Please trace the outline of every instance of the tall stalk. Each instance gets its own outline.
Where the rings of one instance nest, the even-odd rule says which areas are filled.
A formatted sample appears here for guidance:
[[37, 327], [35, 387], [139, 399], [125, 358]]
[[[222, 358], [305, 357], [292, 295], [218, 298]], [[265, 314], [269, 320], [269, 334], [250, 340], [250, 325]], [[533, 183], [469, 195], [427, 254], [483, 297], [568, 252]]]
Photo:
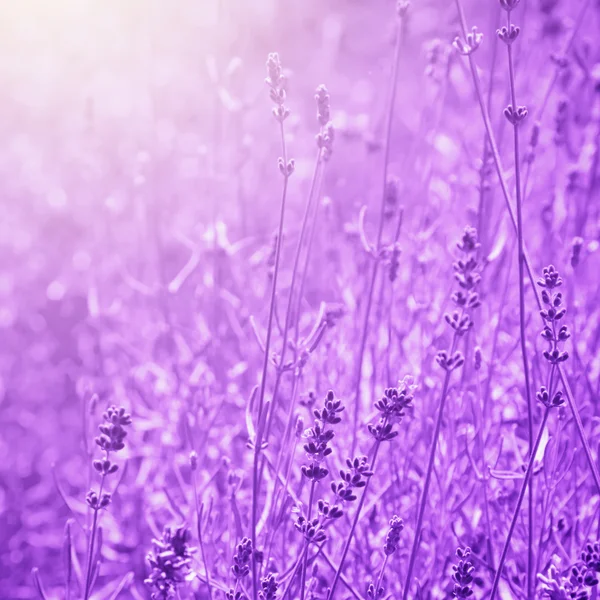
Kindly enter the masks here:
[[[306, 274], [315, 227], [316, 216], [318, 208], [318, 200], [324, 167], [332, 152], [333, 138], [333, 128], [330, 121], [330, 108], [329, 95], [327, 89], [324, 85], [319, 85], [316, 91], [315, 98], [317, 105], [317, 117], [320, 124], [320, 129], [317, 139], [318, 151], [298, 241], [294, 257], [291, 281], [284, 323], [282, 347], [276, 379], [273, 392], [273, 398], [275, 402], [283, 376], [289, 333], [293, 318], [295, 319], [294, 362], [296, 362], [298, 351], [300, 308]], [[294, 304], [294, 293], [298, 278], [301, 255], [307, 233], [309, 234], [304, 267], [300, 280], [300, 285], [297, 302]], [[268, 440], [270, 433], [274, 411], [268, 415], [265, 436]], [[309, 225], [311, 209], [314, 215], [312, 225], [309, 230]], [[264, 460], [260, 470], [259, 482], [262, 478]], [[277, 473], [279, 469], [279, 458], [278, 460]], [[313, 211], [313, 204], [317, 205]]]
[[[521, 172], [519, 133], [520, 124], [527, 114], [526, 108], [517, 106], [513, 54], [512, 45], [521, 30], [511, 22], [512, 11], [520, 0], [500, 0], [501, 6], [505, 9], [507, 16], [507, 25], [498, 30], [498, 37], [506, 44], [507, 52], [511, 105], [505, 109], [505, 115], [512, 125], [514, 146], [515, 186], [517, 229], [518, 257], [519, 322], [520, 343], [525, 384], [525, 393], [527, 405], [529, 454], [532, 455], [534, 442], [533, 429], [533, 411], [531, 395], [528, 358], [526, 344], [525, 299], [524, 265]], [[533, 525], [534, 513], [533, 504], [534, 496], [533, 481], [529, 484], [528, 505], [527, 597], [531, 599], [533, 592], [534, 559], [533, 554]]]
[[[282, 347], [272, 395], [274, 401], [277, 397], [285, 370], [284, 369], [291, 318], [293, 312], [295, 283], [296, 283], [302, 247], [305, 239], [312, 200], [316, 189], [321, 165], [321, 152], [319, 152], [314, 170], [304, 216], [294, 258], [292, 270], [292, 276], [284, 323]], [[281, 462], [290, 426], [292, 426], [289, 418], [282, 446], [278, 455], [275, 472], [279, 472]], [[275, 409], [267, 415], [265, 434], [265, 439], [269, 439]], [[289, 416], [292, 417], [296, 394], [293, 394], [290, 404]], [[264, 459], [259, 469], [259, 486], [262, 479], [264, 465]], [[275, 479], [273, 494], [277, 494], [278, 478]], [[294, 390], [298, 386], [295, 381]], [[294, 372], [294, 378], [298, 377]]]
[[[282, 155], [278, 162], [279, 169], [283, 177], [283, 184], [281, 196], [279, 224], [276, 245], [274, 270], [270, 298], [265, 348], [259, 394], [257, 417], [258, 426], [256, 439], [254, 445], [252, 488], [251, 535], [253, 553], [257, 550], [256, 539], [257, 513], [259, 490], [259, 460], [264, 430], [264, 420], [263, 409], [267, 408], [264, 402], [268, 367], [270, 358], [270, 352], [278, 277], [279, 271], [288, 183], [294, 168], [293, 160], [288, 161], [283, 122], [289, 114], [289, 110], [284, 106], [286, 96], [285, 89], [285, 81], [278, 55], [274, 53], [269, 55], [267, 65], [268, 76], [267, 83], [270, 88], [270, 95], [276, 106], [272, 112], [278, 122], [281, 141]], [[253, 555], [252, 560], [253, 599], [257, 600], [258, 596], [257, 573], [257, 559]]]
[[324, 164], [321, 173], [321, 180], [317, 189], [317, 201], [314, 208], [309, 230], [306, 253], [300, 281], [295, 314], [295, 333], [294, 335], [296, 349], [300, 338], [300, 321], [301, 307], [305, 288], [309, 265], [317, 227], [320, 202], [318, 200], [320, 193], [320, 186], [324, 172]]
[[[331, 156], [333, 143], [333, 130], [330, 118], [330, 99], [328, 91], [324, 85], [319, 85], [316, 91], [315, 98], [317, 106], [317, 118], [320, 125], [320, 129], [317, 139], [318, 151], [300, 232], [293, 261], [292, 274], [284, 324], [282, 348], [272, 397], [275, 403], [285, 369], [285, 361], [288, 337], [293, 318], [295, 320], [294, 357], [294, 363], [296, 363], [298, 352], [300, 308], [304, 284], [316, 222], [316, 217], [318, 206], [313, 210], [313, 204], [317, 203], [325, 164]], [[274, 472], [278, 475], [291, 428], [298, 387], [299, 370], [294, 369], [293, 391], [290, 403], [285, 433]], [[294, 305], [294, 293], [298, 279], [300, 262], [303, 246], [308, 232], [311, 212], [315, 213], [307, 246], [304, 268], [301, 275], [297, 302]], [[265, 434], [265, 439], [269, 439], [274, 413], [273, 409], [267, 416]], [[277, 499], [277, 491], [279, 480], [276, 475], [273, 492], [273, 496]], [[264, 458], [259, 470], [259, 488], [265, 463]], [[273, 514], [277, 515], [277, 503], [275, 503]]]
[[369, 328], [369, 323], [379, 266], [385, 218], [386, 200], [386, 193], [388, 182], [388, 170], [393, 119], [396, 100], [397, 85], [404, 18], [408, 9], [408, 3], [399, 1], [397, 10], [398, 16], [396, 30], [396, 36], [391, 83], [386, 110], [386, 130], [384, 145], [384, 155], [382, 179], [381, 207], [379, 217], [375, 249], [375, 256], [366, 299], [366, 304], [357, 360], [355, 379], [354, 399], [355, 403], [353, 421], [352, 454], [354, 454], [356, 448], [361, 395], [360, 390], [362, 378], [362, 370]]
[[[561, 391], [555, 391], [555, 373], [559, 364], [565, 361], [568, 357], [568, 353], [561, 349], [562, 344], [570, 337], [567, 326], [559, 324], [566, 312], [566, 308], [561, 308], [562, 300], [562, 295], [553, 291], [562, 285], [562, 280], [554, 267], [550, 266], [543, 270], [543, 277], [538, 280], [538, 285], [543, 288], [542, 297], [545, 307], [541, 314], [545, 324], [541, 335], [549, 344], [549, 349], [543, 352], [543, 356], [550, 365], [547, 383], [547, 387], [541, 387], [537, 394], [537, 399], [546, 407], [536, 440], [530, 454], [526, 473], [513, 514], [494, 580], [490, 598], [492, 600], [497, 590], [511, 540], [524, 496], [530, 480], [534, 462], [550, 409], [564, 405], [563, 395]], [[532, 586], [528, 591], [527, 598], [532, 598], [534, 590]]]
[[455, 263], [456, 278], [461, 289], [453, 294], [452, 299], [460, 310], [454, 311], [452, 315], [444, 315], [446, 321], [454, 331], [449, 351], [441, 351], [437, 357], [437, 362], [445, 371], [440, 401], [437, 408], [437, 414], [433, 436], [429, 450], [427, 469], [425, 475], [425, 480], [419, 503], [412, 547], [403, 592], [403, 600], [408, 600], [413, 572], [420, 545], [424, 514], [433, 472], [434, 463], [440, 434], [445, 405], [447, 400], [450, 379], [452, 371], [462, 366], [464, 358], [457, 350], [460, 338], [468, 332], [473, 324], [467, 311], [476, 308], [480, 305], [475, 288], [479, 281], [480, 277], [476, 270], [478, 265], [476, 254], [479, 248], [476, 230], [467, 227], [458, 246], [460, 250], [464, 252], [464, 259]]

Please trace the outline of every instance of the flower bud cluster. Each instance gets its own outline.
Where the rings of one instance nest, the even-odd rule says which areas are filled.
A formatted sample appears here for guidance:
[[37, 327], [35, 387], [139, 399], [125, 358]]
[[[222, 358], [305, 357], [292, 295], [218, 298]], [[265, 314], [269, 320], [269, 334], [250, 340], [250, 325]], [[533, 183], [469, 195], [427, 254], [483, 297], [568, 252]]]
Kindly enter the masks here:
[[302, 466], [302, 473], [307, 479], [317, 481], [323, 478], [328, 474], [328, 470], [320, 465], [332, 452], [329, 442], [334, 438], [335, 434], [333, 430], [326, 427], [329, 425], [337, 425], [341, 420], [340, 414], [345, 408], [342, 404], [341, 400], [335, 398], [333, 391], [329, 391], [324, 402], [323, 408], [314, 410], [315, 421], [313, 427], [308, 428], [304, 433], [305, 442], [304, 449], [309, 460], [310, 464]]
[[147, 559], [152, 569], [145, 583], [153, 589], [151, 596], [152, 600], [163, 600], [167, 598], [173, 598], [177, 596], [179, 586], [193, 575], [190, 567], [192, 560], [192, 554], [195, 549], [188, 546], [191, 536], [189, 530], [184, 527], [178, 527], [174, 532], [169, 528], [165, 528], [162, 538], [153, 540], [154, 550], [148, 554]]
[[389, 522], [389, 529], [384, 547], [384, 553], [388, 556], [396, 552], [399, 546], [400, 538], [400, 534], [404, 528], [403, 520], [395, 514]]
[[284, 105], [286, 98], [286, 78], [285, 78], [278, 53], [269, 53], [266, 65], [268, 75], [265, 81], [269, 88], [270, 98], [276, 106], [273, 109], [273, 115], [277, 121], [282, 122], [289, 116], [290, 112]]
[[[570, 336], [567, 326], [559, 324], [567, 312], [562, 305], [562, 293], [556, 290], [562, 285], [562, 280], [558, 272], [552, 264], [543, 269], [542, 277], [538, 279], [537, 283], [542, 289], [541, 297], [544, 305], [540, 312], [545, 324], [540, 335], [549, 343], [549, 348], [543, 351], [543, 356], [550, 364], [552, 369], [569, 358], [568, 352], [562, 350], [561, 346]], [[542, 386], [536, 394], [537, 400], [548, 409], [563, 406], [565, 402], [563, 393], [559, 390], [554, 393]]]
[[452, 577], [454, 584], [452, 595], [455, 598], [468, 598], [473, 595], [472, 584], [474, 579], [473, 575], [474, 567], [471, 561], [467, 560], [471, 552], [470, 547], [460, 548], [456, 549], [456, 555], [459, 560], [457, 565], [453, 565], [453, 573]]
[[508, 105], [504, 110], [503, 113], [507, 120], [512, 124], [516, 126], [520, 125], [523, 120], [528, 116], [528, 109], [524, 106], [513, 107], [512, 105]]
[[354, 502], [357, 498], [353, 490], [365, 487], [368, 479], [373, 475], [370, 465], [366, 456], [345, 460], [348, 470], [342, 469], [339, 472], [341, 479], [338, 483], [332, 481], [331, 488], [335, 495], [343, 502]]
[[497, 34], [500, 40], [502, 40], [505, 44], [510, 45], [516, 40], [520, 32], [520, 28], [512, 24], [509, 27], [503, 26], [497, 30]]
[[98, 426], [101, 433], [95, 440], [96, 444], [102, 449], [107, 452], [118, 451], [124, 448], [124, 440], [127, 434], [124, 427], [130, 425], [132, 421], [130, 415], [126, 413], [123, 407], [110, 406], [103, 415], [104, 423]]
[[[100, 435], [95, 438], [95, 443], [104, 451], [105, 455], [103, 459], [97, 459], [93, 460], [92, 465], [95, 471], [102, 476], [102, 482], [106, 476], [114, 474], [118, 469], [118, 465], [110, 460], [109, 456], [111, 452], [118, 452], [123, 449], [125, 445], [124, 441], [127, 435], [125, 427], [129, 426], [132, 422], [131, 416], [127, 413], [123, 407], [110, 406], [103, 415], [103, 423], [99, 425]], [[111, 501], [111, 494], [106, 492], [102, 492], [102, 485], [99, 494], [91, 490], [86, 495], [86, 504], [95, 511], [108, 507]]]
[[231, 568], [233, 576], [237, 581], [249, 575], [252, 555], [252, 542], [248, 537], [243, 537], [236, 547], [236, 551], [233, 557], [233, 564]]
[[316, 88], [315, 99], [317, 106], [317, 117], [320, 127], [320, 131], [316, 137], [317, 146], [321, 151], [322, 160], [328, 161], [331, 156], [333, 150], [334, 134], [334, 128], [331, 120], [330, 99], [329, 93], [325, 85], [320, 85]]
[[599, 582], [598, 575], [600, 571], [600, 542], [587, 543], [580, 555], [580, 560], [571, 567], [566, 575], [561, 576], [555, 566], [551, 564], [547, 576], [538, 575], [544, 598], [549, 598], [587, 600], [594, 596], [594, 590]]
[[379, 442], [391, 440], [399, 434], [393, 428], [395, 424], [401, 422], [405, 415], [405, 409], [411, 407], [414, 398], [413, 393], [416, 387], [413, 383], [412, 377], [406, 376], [399, 384], [397, 388], [387, 388], [381, 398], [375, 403], [375, 407], [379, 413], [380, 417], [377, 425], [369, 424], [368, 429], [372, 436]]
[[[275, 105], [272, 112], [277, 122], [283, 126], [283, 122], [287, 119], [290, 113], [289, 109], [285, 106], [286, 94], [286, 86], [287, 82], [285, 78], [278, 53], [270, 53], [266, 62], [267, 74], [266, 83], [269, 88], [269, 94], [271, 99]], [[287, 179], [294, 171], [295, 167], [295, 162], [292, 158], [286, 162], [283, 158], [278, 158], [278, 167], [281, 174]]]
[[279, 585], [277, 581], [277, 577], [275, 573], [270, 573], [261, 579], [261, 588], [259, 591], [259, 596], [260, 600], [275, 600], [277, 595]]
[[476, 26], [473, 26], [471, 32], [466, 34], [466, 40], [464, 40], [457, 35], [452, 45], [460, 54], [466, 56], [471, 54], [479, 48], [483, 40], [483, 34], [478, 31]]
[[294, 524], [295, 528], [302, 534], [307, 543], [320, 543], [326, 541], [326, 535], [320, 519], [316, 517], [309, 520], [301, 514], [296, 520]]
[[[340, 399], [336, 399], [334, 392], [329, 390], [322, 407], [313, 409], [313, 414], [315, 418], [314, 425], [304, 432], [305, 443], [304, 448], [310, 464], [301, 466], [303, 476], [315, 484], [329, 474], [329, 470], [322, 465], [325, 460], [333, 451], [329, 444], [336, 434], [330, 427], [341, 422], [341, 414], [345, 409]], [[328, 521], [340, 518], [344, 512], [338, 504], [331, 505], [323, 499], [319, 499], [317, 504], [319, 516], [311, 518], [300, 514], [296, 519], [294, 523], [295, 528], [302, 534], [307, 543], [320, 543], [326, 540], [325, 527]]]
[[551, 265], [543, 269], [543, 275], [537, 282], [539, 286], [543, 288], [541, 295], [544, 306], [540, 313], [545, 323], [544, 327], [541, 333], [542, 337], [549, 342], [549, 349], [543, 352], [544, 357], [551, 365], [556, 365], [567, 360], [569, 356], [568, 352], [561, 350], [560, 346], [571, 336], [566, 325], [559, 325], [566, 313], [566, 309], [562, 305], [562, 293], [554, 291], [562, 285], [562, 280], [553, 265]]
[[[479, 263], [477, 256], [477, 252], [480, 246], [477, 235], [477, 229], [470, 227], [466, 227], [457, 246], [464, 256], [453, 263], [454, 276], [460, 288], [452, 294], [451, 299], [458, 308], [451, 313], [445, 313], [444, 319], [454, 332], [455, 336], [463, 336], [474, 325], [468, 311], [478, 308], [481, 303], [476, 288], [480, 281], [480, 276], [478, 271]], [[460, 351], [449, 351], [443, 350], [438, 352], [436, 359], [437, 363], [446, 371], [451, 371], [458, 368], [464, 364], [464, 357]]]

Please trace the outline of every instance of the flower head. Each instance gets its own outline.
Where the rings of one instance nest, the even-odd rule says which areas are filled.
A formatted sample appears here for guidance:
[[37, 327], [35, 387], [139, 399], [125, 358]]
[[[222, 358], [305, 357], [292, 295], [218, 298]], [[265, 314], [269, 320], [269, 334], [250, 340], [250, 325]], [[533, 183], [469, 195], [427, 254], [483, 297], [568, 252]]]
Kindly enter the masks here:
[[174, 531], [167, 527], [164, 531], [162, 538], [153, 540], [154, 550], [148, 554], [147, 559], [151, 567], [151, 573], [145, 581], [153, 590], [151, 596], [152, 600], [169, 600], [175, 597], [180, 584], [194, 576], [190, 569], [191, 555], [194, 550], [188, 546], [190, 535], [189, 529], [180, 526]]

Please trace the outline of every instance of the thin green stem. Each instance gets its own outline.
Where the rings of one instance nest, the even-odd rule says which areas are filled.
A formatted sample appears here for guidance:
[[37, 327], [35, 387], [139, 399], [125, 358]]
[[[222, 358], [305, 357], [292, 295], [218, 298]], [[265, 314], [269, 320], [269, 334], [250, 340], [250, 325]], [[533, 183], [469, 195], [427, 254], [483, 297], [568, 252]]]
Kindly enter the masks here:
[[[316, 204], [314, 208], [310, 226], [305, 259], [301, 277], [299, 290], [297, 298], [295, 325], [295, 347], [297, 348], [299, 338], [301, 305], [302, 303], [307, 276], [317, 225], [320, 202], [317, 200]], [[320, 195], [320, 187], [325, 168], [324, 164], [321, 173], [321, 178], [317, 190], [317, 199]]]
[[[281, 364], [284, 362], [284, 354], [287, 348], [287, 340], [288, 332], [293, 311], [292, 310], [294, 303], [293, 299], [301, 252], [307, 232], [310, 213], [316, 196], [315, 192], [319, 190], [320, 176], [322, 161], [322, 150], [319, 149], [311, 181], [310, 188], [296, 251], [292, 271], [292, 278], [290, 286], [290, 293], [287, 306], [284, 329]], [[296, 320], [299, 319], [300, 302], [298, 299], [297, 308]], [[296, 344], [298, 339], [296, 335]]]
[[[288, 465], [287, 472], [283, 489], [279, 490], [279, 473], [287, 444], [291, 432], [293, 412], [296, 404], [298, 389], [299, 376], [295, 375], [293, 380], [289, 411], [288, 412], [286, 427], [274, 471], [275, 475], [272, 492], [274, 500], [271, 518], [270, 516], [268, 531], [271, 533], [268, 548], [267, 559], [269, 559], [271, 554], [272, 544], [277, 530], [275, 526], [276, 521], [281, 517], [285, 503], [285, 494], [289, 480], [291, 461], [291, 457]], [[295, 444], [293, 444], [290, 453], [292, 456], [295, 451]], [[278, 511], [278, 504], [281, 495], [281, 507]], [[264, 562], [268, 564], [268, 560]]]
[[[533, 468], [536, 453], [540, 443], [548, 417], [550, 408], [546, 408], [539, 429], [529, 460], [524, 480], [519, 493], [517, 504], [513, 513], [509, 530], [500, 558], [498, 567], [496, 571], [494, 580], [489, 600], [493, 600], [498, 588], [499, 583], [511, 540], [519, 514], [521, 505], [524, 497]], [[528, 596], [530, 599], [532, 596]]]
[[541, 523], [540, 526], [538, 544], [538, 554], [536, 558], [536, 572], [540, 571], [541, 558], [543, 545], [545, 522], [549, 511], [553, 501], [557, 485], [555, 478], [558, 454], [558, 450], [562, 433], [562, 423], [559, 419], [556, 432], [554, 436], [554, 440], [550, 462], [551, 466], [550, 475], [552, 477], [551, 484], [545, 488], [545, 499]]
[[284, 483], [279, 492], [279, 496], [283, 496], [280, 503], [278, 496], [274, 501], [274, 507], [276, 507], [280, 504], [278, 512], [273, 514], [276, 515], [271, 519], [271, 523], [269, 529], [271, 533], [267, 546], [268, 550], [267, 549], [265, 564], [270, 564], [270, 560], [272, 553], [275, 536], [276, 532], [278, 532], [278, 526], [283, 519], [285, 507], [285, 495], [289, 487], [296, 448], [296, 443], [294, 443], [292, 449], [290, 458], [288, 462]]
[[[488, 246], [487, 229], [484, 229], [484, 203], [486, 198], [489, 194], [486, 186], [488, 178], [487, 169], [489, 155], [488, 140], [484, 134], [483, 142], [482, 167], [480, 177], [480, 183], [477, 226], [480, 241], [484, 251]], [[498, 39], [496, 36], [492, 43], [492, 54], [490, 64], [490, 84], [487, 95], [487, 110], [491, 111], [494, 78], [497, 61], [498, 49]], [[493, 18], [493, 27], [499, 22], [501, 7], [499, 3]]]

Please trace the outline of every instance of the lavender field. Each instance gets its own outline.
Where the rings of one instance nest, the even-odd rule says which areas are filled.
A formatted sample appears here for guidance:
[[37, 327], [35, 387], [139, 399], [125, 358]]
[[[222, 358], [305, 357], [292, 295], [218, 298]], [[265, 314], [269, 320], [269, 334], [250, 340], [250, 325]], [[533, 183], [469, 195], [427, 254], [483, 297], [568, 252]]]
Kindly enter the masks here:
[[25, 0], [0, 5], [0, 600], [275, 600], [598, 599], [600, 583], [600, 2], [594, 0], [196, 0]]

